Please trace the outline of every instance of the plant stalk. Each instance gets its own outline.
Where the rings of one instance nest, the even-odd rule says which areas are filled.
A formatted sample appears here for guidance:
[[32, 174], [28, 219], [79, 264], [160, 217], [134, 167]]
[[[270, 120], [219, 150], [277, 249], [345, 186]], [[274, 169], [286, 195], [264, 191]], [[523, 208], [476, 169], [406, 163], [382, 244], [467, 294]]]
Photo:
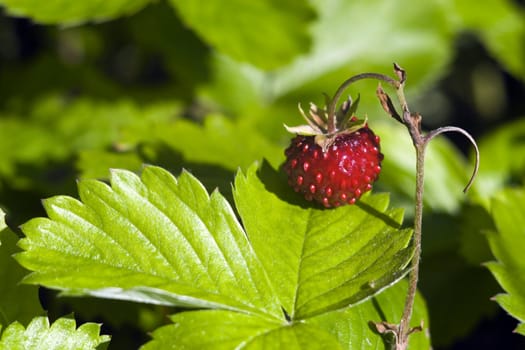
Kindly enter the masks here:
[[404, 93], [404, 87], [406, 79], [406, 73], [400, 66], [394, 63], [394, 71], [399, 81], [386, 75], [375, 73], [364, 73], [353, 76], [346, 80], [338, 89], [327, 107], [328, 119], [328, 130], [333, 132], [336, 127], [336, 104], [347, 87], [358, 80], [367, 79], [375, 79], [387, 83], [396, 90], [398, 101], [402, 109], [402, 115], [398, 114], [390, 98], [382, 89], [380, 85], [377, 90], [377, 94], [384, 109], [395, 119], [405, 125], [409, 132], [416, 151], [416, 173], [415, 206], [413, 242], [414, 246], [414, 255], [411, 261], [411, 267], [408, 280], [409, 284], [402, 317], [398, 326], [384, 322], [375, 324], [380, 333], [393, 333], [395, 337], [395, 350], [406, 350], [408, 346], [409, 336], [414, 332], [422, 330], [422, 325], [415, 327], [410, 327], [410, 322], [413, 312], [419, 277], [419, 267], [421, 258], [422, 244], [423, 201], [424, 185], [424, 166], [426, 146], [433, 138], [442, 133], [449, 132], [459, 132], [468, 138], [474, 146], [476, 153], [476, 162], [474, 171], [464, 191], [465, 193], [471, 185], [477, 173], [479, 166], [479, 151], [475, 141], [470, 134], [460, 128], [448, 126], [439, 128], [424, 135], [421, 130], [421, 116], [417, 114], [411, 114]]
[[355, 75], [343, 82], [334, 95], [330, 103], [327, 107], [328, 121], [328, 131], [331, 133], [335, 131], [337, 123], [336, 116], [336, 109], [337, 103], [341, 97], [342, 93], [352, 84], [360, 80], [367, 79], [374, 79], [385, 82], [397, 89], [399, 88], [399, 82], [392, 78], [383, 74], [375, 73], [360, 73], [362, 74]]
[[414, 251], [414, 255], [411, 262], [411, 270], [409, 276], [409, 283], [408, 290], [402, 317], [400, 321], [396, 344], [396, 350], [405, 350], [408, 346], [409, 335], [413, 332], [410, 326], [410, 321], [412, 316], [419, 277], [419, 270], [422, 248], [422, 230], [423, 208], [424, 178], [424, 165], [425, 149], [426, 143], [421, 143], [416, 146], [416, 184], [415, 199], [414, 232], [413, 237]]
[[408, 282], [409, 284], [402, 316], [396, 334], [396, 350], [403, 350], [407, 349], [409, 340], [409, 335], [420, 328], [410, 328], [410, 322], [413, 312], [419, 277], [419, 270], [422, 248], [422, 232], [423, 210], [424, 180], [424, 169], [426, 145], [428, 140], [423, 136], [421, 129], [421, 116], [417, 114], [411, 114], [404, 93], [404, 85], [406, 78], [405, 72], [399, 66], [395, 65], [395, 69], [396, 73], [400, 79], [400, 83], [396, 90], [397, 96], [402, 109], [402, 122], [407, 128], [411, 137], [416, 153], [416, 175], [415, 198], [414, 229], [413, 239], [414, 249], [414, 255], [411, 262], [411, 268]]

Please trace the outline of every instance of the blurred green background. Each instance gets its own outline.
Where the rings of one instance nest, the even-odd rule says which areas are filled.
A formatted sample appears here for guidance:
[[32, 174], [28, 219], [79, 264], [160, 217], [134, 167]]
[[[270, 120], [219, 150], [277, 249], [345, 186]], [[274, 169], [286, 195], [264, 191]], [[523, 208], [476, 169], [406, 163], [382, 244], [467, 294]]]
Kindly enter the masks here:
[[[392, 73], [392, 62], [397, 62], [408, 72], [407, 95], [411, 110], [421, 113], [426, 129], [447, 125], [462, 126], [480, 142], [482, 162], [479, 179], [467, 197], [461, 191], [473, 168], [472, 148], [464, 138], [455, 135], [437, 140], [428, 152], [422, 291], [428, 303], [434, 349], [525, 349], [523, 337], [511, 333], [517, 323], [488, 298], [501, 290], [482, 263], [493, 259], [482, 232], [493, 229], [488, 202], [495, 192], [509, 185], [523, 185], [525, 168], [525, 1], [489, 0], [477, 3], [450, 0], [410, 1], [280, 0], [241, 1], [150, 1], [146, 0], [76, 1], [0, 0], [0, 204], [12, 229], [34, 216], [43, 215], [40, 199], [59, 194], [76, 195], [75, 180], [82, 177], [106, 178], [111, 167], [139, 170], [144, 163], [161, 165], [178, 174], [183, 167], [191, 171], [212, 190], [217, 187], [228, 196], [235, 171], [265, 157], [276, 168], [284, 159], [283, 151], [290, 138], [282, 126], [302, 123], [296, 104], [323, 103], [322, 93], [332, 94], [347, 77], [362, 72]], [[407, 207], [407, 225], [411, 219], [414, 159], [408, 134], [383, 112], [375, 96], [376, 82], [361, 82], [347, 91], [362, 98], [358, 114], [368, 116], [371, 128], [381, 136], [385, 158], [382, 175], [374, 190], [391, 192], [393, 206]], [[42, 299], [52, 318], [73, 311], [82, 320], [100, 320], [113, 336], [111, 349], [136, 347], [148, 338], [144, 334], [165, 321], [161, 310], [119, 302], [56, 299], [53, 292], [41, 290]], [[120, 312], [95, 312], [108, 309]]]

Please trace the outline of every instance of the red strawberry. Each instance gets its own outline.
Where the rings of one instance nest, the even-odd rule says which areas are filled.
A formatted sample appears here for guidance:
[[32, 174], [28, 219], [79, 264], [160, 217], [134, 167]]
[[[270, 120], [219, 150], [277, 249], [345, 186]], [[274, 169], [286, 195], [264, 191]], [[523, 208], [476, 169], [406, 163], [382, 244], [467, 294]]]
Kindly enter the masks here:
[[356, 108], [351, 108], [350, 98], [334, 117], [343, 117], [340, 126], [332, 122], [335, 128], [332, 132], [328, 131], [328, 117], [325, 110], [320, 110], [313, 104], [310, 110], [310, 118], [301, 112], [310, 125], [301, 126], [287, 129], [298, 134], [293, 140], [285, 152], [287, 158], [284, 168], [288, 175], [289, 183], [296, 191], [302, 193], [307, 200], [314, 200], [322, 204], [326, 207], [335, 207], [346, 204], [353, 204], [364, 193], [371, 190], [373, 184], [377, 179], [381, 169], [381, 162], [384, 156], [380, 152], [380, 145], [379, 138], [368, 127], [366, 121], [358, 121], [356, 117], [347, 117]]

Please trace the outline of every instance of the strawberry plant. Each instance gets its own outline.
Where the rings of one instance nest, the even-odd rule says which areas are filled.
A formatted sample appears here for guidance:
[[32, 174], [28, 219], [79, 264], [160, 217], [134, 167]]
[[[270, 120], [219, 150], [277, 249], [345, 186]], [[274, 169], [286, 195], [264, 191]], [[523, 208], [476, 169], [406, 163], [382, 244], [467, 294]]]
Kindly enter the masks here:
[[[130, 1], [56, 3], [31, 0], [0, 0], [0, 349], [484, 349], [525, 347], [524, 263], [520, 253], [525, 247], [524, 210], [525, 68], [525, 11], [521, 1], [493, 0], [477, 4], [442, 1], [297, 1]], [[296, 107], [314, 101], [305, 111]], [[397, 63], [390, 77], [390, 62]]]

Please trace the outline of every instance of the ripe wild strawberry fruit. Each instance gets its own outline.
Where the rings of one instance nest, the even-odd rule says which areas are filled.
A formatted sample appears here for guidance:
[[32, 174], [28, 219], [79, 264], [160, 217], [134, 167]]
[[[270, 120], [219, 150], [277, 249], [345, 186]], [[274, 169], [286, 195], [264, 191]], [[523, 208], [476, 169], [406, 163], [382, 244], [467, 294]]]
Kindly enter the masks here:
[[325, 109], [320, 109], [312, 103], [308, 116], [298, 107], [309, 125], [294, 127], [286, 127], [288, 131], [297, 134], [285, 152], [286, 158], [284, 168], [288, 176], [288, 181], [295, 191], [302, 193], [307, 200], [314, 200], [327, 207], [335, 207], [346, 204], [353, 204], [364, 193], [372, 189], [372, 184], [376, 181], [381, 170], [381, 163], [383, 156], [380, 150], [380, 139], [368, 127], [366, 120], [359, 120], [351, 114], [356, 110], [349, 98], [337, 113], [330, 117]]

